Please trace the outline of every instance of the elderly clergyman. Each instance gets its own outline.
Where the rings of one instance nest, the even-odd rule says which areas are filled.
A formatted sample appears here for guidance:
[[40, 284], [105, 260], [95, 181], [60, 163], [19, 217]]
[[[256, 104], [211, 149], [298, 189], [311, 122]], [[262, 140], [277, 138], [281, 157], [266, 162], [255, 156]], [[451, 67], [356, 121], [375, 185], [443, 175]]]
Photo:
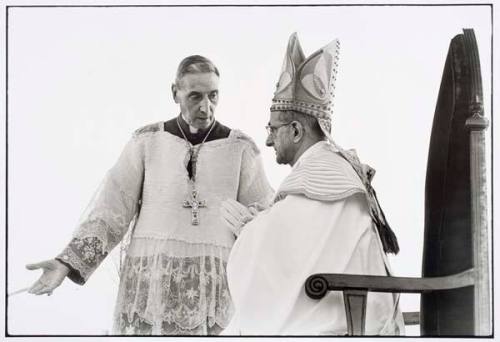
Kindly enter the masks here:
[[[221, 211], [228, 225], [240, 233], [228, 260], [228, 277], [229, 287], [235, 306], [235, 316], [223, 334], [238, 335], [343, 335], [347, 333], [345, 310], [341, 292], [331, 292], [319, 301], [308, 298], [303, 286], [308, 276], [314, 273], [348, 273], [374, 275], [385, 275], [389, 273], [386, 252], [397, 253], [399, 249], [396, 238], [386, 221], [370, 184], [374, 170], [360, 162], [352, 151], [345, 151], [335, 144], [330, 134], [333, 93], [338, 61], [339, 44], [337, 39], [305, 59], [295, 33], [290, 38], [284, 63], [272, 104], [266, 144], [275, 148], [277, 163], [292, 165], [292, 170], [276, 192], [273, 206], [259, 213], [246, 226], [241, 223], [247, 221], [255, 214], [233, 200], [224, 201]], [[368, 297], [366, 334], [400, 334], [404, 327], [396, 299], [391, 294], [370, 293]]]
[[79, 284], [84, 284], [92, 273], [109, 253], [123, 238], [131, 222], [135, 222], [121, 275], [113, 328], [114, 334], [168, 335], [182, 334], [199, 335], [215, 335], [226, 327], [232, 314], [232, 306], [227, 286], [226, 263], [236, 235], [223, 222], [219, 214], [221, 201], [229, 198], [249, 206], [267, 206], [272, 197], [272, 191], [263, 171], [259, 152], [254, 142], [242, 132], [228, 128], [215, 120], [214, 112], [219, 100], [219, 71], [211, 61], [204, 57], [196, 55], [185, 58], [179, 65], [175, 82], [172, 86], [173, 98], [180, 108], [180, 114], [173, 119], [145, 126], [134, 133], [115, 165], [108, 173], [67, 247], [54, 259], [26, 266], [30, 269], [43, 269], [43, 274], [29, 291], [35, 294], [49, 294], [67, 277]]

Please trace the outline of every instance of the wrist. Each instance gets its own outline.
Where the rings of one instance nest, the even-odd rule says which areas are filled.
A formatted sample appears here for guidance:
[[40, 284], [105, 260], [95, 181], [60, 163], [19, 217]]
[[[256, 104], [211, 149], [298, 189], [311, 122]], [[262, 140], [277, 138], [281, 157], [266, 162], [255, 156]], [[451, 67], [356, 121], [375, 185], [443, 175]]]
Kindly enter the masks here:
[[55, 260], [57, 263], [57, 269], [65, 276], [67, 276], [71, 270], [67, 265], [59, 260], [60, 259], [55, 259]]

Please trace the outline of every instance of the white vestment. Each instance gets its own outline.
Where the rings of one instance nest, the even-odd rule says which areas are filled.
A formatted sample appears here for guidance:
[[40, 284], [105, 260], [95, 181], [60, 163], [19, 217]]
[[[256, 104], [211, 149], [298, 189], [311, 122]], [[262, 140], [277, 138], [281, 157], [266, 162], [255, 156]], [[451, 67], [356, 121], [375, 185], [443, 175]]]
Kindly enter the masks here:
[[[374, 275], [388, 275], [387, 262], [378, 233], [369, 214], [364, 187], [351, 166], [325, 142], [319, 142], [307, 150], [294, 166], [291, 173], [281, 185], [276, 195], [278, 201], [269, 209], [261, 213], [243, 229], [232, 249], [227, 266], [229, 287], [235, 308], [235, 314], [224, 334], [235, 335], [343, 335], [347, 333], [345, 309], [341, 292], [330, 292], [321, 300], [310, 299], [305, 293], [304, 284], [308, 276], [315, 273], [344, 273]], [[403, 333], [402, 317], [393, 294], [368, 293], [365, 331], [367, 335]]]
[[235, 236], [222, 221], [219, 215], [220, 202], [230, 197], [246, 205], [257, 203], [265, 206], [272, 196], [272, 191], [264, 174], [258, 149], [251, 139], [239, 131], [233, 129], [227, 138], [205, 142], [198, 152], [196, 186], [201, 200], [206, 200], [206, 206], [199, 209], [199, 225], [192, 225], [192, 210], [182, 206], [189, 197], [191, 188], [186, 167], [189, 161], [188, 146], [183, 139], [163, 130], [163, 123], [157, 123], [138, 130], [125, 148], [115, 166], [111, 169], [83, 217], [70, 243], [57, 258], [73, 268], [70, 278], [81, 285], [85, 282], [114, 247], [122, 240], [132, 220], [136, 217], [121, 275], [115, 312], [114, 334], [155, 335], [193, 334], [204, 335], [215, 333], [227, 325], [232, 314], [232, 306], [227, 287], [225, 267]]

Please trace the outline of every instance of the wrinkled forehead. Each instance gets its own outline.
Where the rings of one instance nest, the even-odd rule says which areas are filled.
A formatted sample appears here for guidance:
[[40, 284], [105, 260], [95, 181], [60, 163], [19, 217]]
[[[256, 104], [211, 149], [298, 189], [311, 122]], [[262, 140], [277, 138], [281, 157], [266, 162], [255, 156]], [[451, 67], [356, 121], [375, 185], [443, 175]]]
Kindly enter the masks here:
[[214, 91], [218, 90], [219, 77], [213, 72], [204, 72], [202, 73], [189, 73], [185, 75], [179, 80], [178, 85], [179, 87], [193, 91], [198, 91], [205, 92]]

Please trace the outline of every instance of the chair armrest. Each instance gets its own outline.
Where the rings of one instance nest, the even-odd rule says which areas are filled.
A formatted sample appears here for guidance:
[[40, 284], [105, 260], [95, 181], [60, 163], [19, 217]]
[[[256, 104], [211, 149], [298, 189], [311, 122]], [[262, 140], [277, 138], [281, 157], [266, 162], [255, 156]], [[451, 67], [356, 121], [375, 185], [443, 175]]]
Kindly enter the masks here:
[[420, 293], [466, 287], [474, 285], [474, 269], [472, 268], [463, 272], [447, 276], [439, 277], [416, 278], [404, 277], [378, 276], [346, 274], [336, 274], [320, 273], [309, 276], [305, 284], [306, 293], [310, 298], [319, 299], [325, 296], [328, 291], [336, 291], [353, 290], [377, 292], [406, 293]]

